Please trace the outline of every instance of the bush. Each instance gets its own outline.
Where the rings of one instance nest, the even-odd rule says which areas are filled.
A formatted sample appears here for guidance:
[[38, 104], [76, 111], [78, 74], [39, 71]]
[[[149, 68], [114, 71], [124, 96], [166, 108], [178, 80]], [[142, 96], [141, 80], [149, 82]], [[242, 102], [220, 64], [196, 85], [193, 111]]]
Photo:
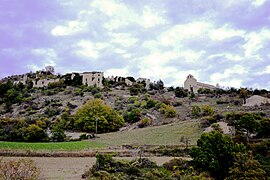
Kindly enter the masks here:
[[140, 123], [139, 126], [141, 128], [145, 127], [151, 124], [151, 120], [148, 118], [143, 118]]
[[184, 104], [180, 101], [173, 101], [172, 104], [174, 107], [182, 106]]
[[136, 108], [134, 109], [132, 109], [131, 112], [126, 112], [126, 115], [125, 113], [124, 117], [127, 122], [133, 123], [136, 122], [140, 120], [142, 115], [141, 116], [141, 112], [140, 109]]
[[94, 95], [94, 98], [98, 99], [96, 98], [101, 98], [102, 94], [101, 96], [101, 93], [98, 93]]
[[170, 105], [167, 105], [163, 104], [159, 110], [160, 112], [161, 113], [165, 115], [165, 117], [170, 118], [172, 118], [176, 116], [176, 111], [174, 107]]
[[149, 109], [155, 107], [155, 106], [157, 103], [157, 101], [151, 98], [150, 97], [147, 101], [146, 107]]
[[130, 103], [134, 103], [137, 99], [137, 97], [131, 96], [133, 97], [129, 97], [129, 99], [128, 99]]
[[199, 106], [196, 105], [192, 107], [192, 113], [191, 111], [192, 115], [193, 116], [199, 117], [201, 114], [201, 110]]
[[21, 159], [18, 161], [4, 161], [0, 159], [0, 179], [11, 180], [17, 180], [38, 179], [42, 178], [40, 176], [40, 171], [36, 166], [33, 160], [27, 159]]
[[202, 105], [201, 110], [202, 108], [203, 115], [207, 115], [205, 116], [209, 115], [213, 115], [214, 113], [214, 111], [210, 106], [206, 105]]

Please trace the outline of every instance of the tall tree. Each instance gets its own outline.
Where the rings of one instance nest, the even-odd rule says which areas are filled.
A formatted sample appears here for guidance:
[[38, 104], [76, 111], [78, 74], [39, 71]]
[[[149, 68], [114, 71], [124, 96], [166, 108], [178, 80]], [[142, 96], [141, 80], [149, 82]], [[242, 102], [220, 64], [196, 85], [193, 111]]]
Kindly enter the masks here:
[[190, 154], [193, 159], [192, 162], [194, 166], [201, 170], [210, 172], [210, 174], [214, 177], [218, 179], [224, 179], [228, 174], [229, 168], [232, 167], [234, 161], [234, 156], [235, 152], [242, 151], [246, 150], [244, 149], [246, 148], [242, 145], [234, 144], [230, 137], [224, 135], [217, 131], [213, 131], [209, 133], [203, 133], [200, 138], [197, 142], [197, 147], [192, 149]]
[[228, 180], [236, 180], [234, 179], [241, 180], [255, 180], [266, 179], [265, 174], [266, 176], [266, 173], [261, 167], [260, 163], [256, 160], [253, 157], [252, 153], [250, 152], [247, 153], [237, 153], [236, 157], [235, 158], [236, 160], [233, 165], [229, 170], [229, 177], [225, 179]]

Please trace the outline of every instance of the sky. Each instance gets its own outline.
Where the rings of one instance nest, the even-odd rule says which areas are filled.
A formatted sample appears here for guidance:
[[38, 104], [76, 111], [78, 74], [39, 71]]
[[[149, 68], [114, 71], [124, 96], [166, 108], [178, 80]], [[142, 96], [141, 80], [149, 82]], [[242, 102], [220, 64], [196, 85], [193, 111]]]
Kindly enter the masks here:
[[270, 88], [270, 0], [151, 0], [140, 1], [136, 0], [0, 0], [0, 78], [15, 74], [22, 74], [27, 72], [40, 70], [49, 65], [54, 66], [57, 73], [64, 74], [70, 72], [101, 71], [107, 76], [132, 76], [136, 78], [142, 77], [149, 78], [153, 81], [161, 79], [167, 86], [183, 86], [183, 82], [190, 73], [201, 82], [228, 87]]

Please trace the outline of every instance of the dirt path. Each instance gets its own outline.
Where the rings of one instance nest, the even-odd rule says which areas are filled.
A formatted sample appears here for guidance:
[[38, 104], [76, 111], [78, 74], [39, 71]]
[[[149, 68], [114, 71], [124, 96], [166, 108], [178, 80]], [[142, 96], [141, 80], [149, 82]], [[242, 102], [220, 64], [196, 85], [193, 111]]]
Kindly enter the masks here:
[[[94, 164], [96, 160], [92, 157], [78, 158], [56, 157], [57, 158], [49, 157], [27, 157], [35, 161], [37, 165], [41, 170], [43, 177], [44, 177], [49, 180], [64, 180], [68, 179], [75, 180], [80, 180], [83, 173]], [[148, 159], [150, 159], [156, 162], [160, 165], [174, 158], [172, 157], [151, 157]], [[26, 157], [0, 157], [4, 160], [18, 160]], [[128, 160], [135, 159], [132, 157], [122, 157], [116, 159], [123, 159]]]

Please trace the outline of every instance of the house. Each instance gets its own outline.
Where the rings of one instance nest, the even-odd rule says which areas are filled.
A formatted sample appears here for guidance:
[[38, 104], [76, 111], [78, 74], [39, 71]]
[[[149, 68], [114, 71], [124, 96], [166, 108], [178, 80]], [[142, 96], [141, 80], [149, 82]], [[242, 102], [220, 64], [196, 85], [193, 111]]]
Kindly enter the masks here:
[[28, 80], [27, 74], [22, 75], [23, 77], [23, 78], [17, 81], [12, 82], [15, 84], [23, 83], [21, 84], [26, 85], [27, 78]]
[[92, 86], [96, 86], [102, 88], [103, 86], [102, 79], [103, 81], [103, 72], [85, 72], [80, 74], [82, 77], [82, 84], [85, 85]]
[[60, 79], [58, 78], [56, 79], [41, 79], [37, 81], [33, 81], [33, 87], [39, 88], [43, 87], [47, 87], [49, 84], [50, 83], [59, 82]]
[[218, 89], [215, 86], [203, 83], [197, 81], [197, 79], [195, 79], [193, 75], [189, 74], [186, 79], [184, 83], [184, 89], [186, 89], [190, 92], [193, 91], [194, 93], [198, 93], [198, 91], [200, 88], [213, 90]]

